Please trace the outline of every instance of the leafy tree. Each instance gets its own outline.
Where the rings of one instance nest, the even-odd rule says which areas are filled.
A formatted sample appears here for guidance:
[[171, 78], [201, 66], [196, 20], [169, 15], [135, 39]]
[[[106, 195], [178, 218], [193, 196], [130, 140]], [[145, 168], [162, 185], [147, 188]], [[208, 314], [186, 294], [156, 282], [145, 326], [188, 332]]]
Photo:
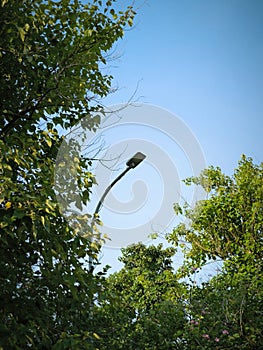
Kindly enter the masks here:
[[233, 276], [227, 273], [222, 273], [208, 282], [198, 286], [190, 285], [188, 298], [189, 302], [188, 308], [189, 322], [185, 332], [185, 336], [189, 349], [260, 349], [262, 342], [262, 298], [256, 290], [239, 276]]
[[102, 304], [97, 312], [98, 323], [104, 323], [104, 327], [101, 331], [102, 336], [101, 349], [111, 348], [116, 349], [183, 349], [183, 329], [186, 322], [184, 310], [184, 284], [179, 284], [173, 272], [172, 265], [172, 258], [175, 249], [171, 248], [162, 249], [162, 245], [145, 247], [141, 242], [130, 246], [122, 250], [122, 257], [119, 259], [124, 263], [124, 267], [120, 271], [109, 276], [107, 279], [105, 287], [108, 292], [108, 297]]
[[[1, 72], [2, 80], [0, 89], [1, 97], [1, 125], [2, 136], [25, 130], [35, 132], [35, 123], [40, 120], [51, 120], [53, 125], [69, 126], [78, 121], [83, 117], [90, 115], [91, 105], [90, 101], [97, 97], [103, 97], [109, 93], [112, 76], [102, 74], [101, 65], [106, 63], [105, 55], [115, 42], [122, 37], [124, 28], [127, 22], [131, 23], [134, 13], [130, 7], [125, 13], [119, 15], [111, 6], [113, 1], [107, 1], [106, 8], [100, 8], [101, 1], [96, 1], [92, 4], [83, 5], [80, 0], [74, 1], [67, 0], [55, 1], [48, 0], [44, 1], [37, 0], [27, 1], [1, 0]], [[90, 117], [89, 129], [93, 126], [93, 121]]]
[[208, 261], [221, 259], [223, 265], [221, 274], [203, 286], [191, 287], [189, 291], [189, 307], [190, 317], [194, 319], [198, 318], [198, 327], [193, 327], [194, 337], [189, 340], [193, 339], [195, 348], [242, 349], [260, 349], [263, 340], [262, 325], [262, 289], [263, 277], [262, 273], [263, 217], [263, 164], [257, 165], [252, 163], [252, 159], [243, 156], [233, 176], [225, 176], [219, 168], [211, 167], [204, 171], [199, 177], [186, 180], [189, 184], [201, 185], [207, 192], [207, 199], [200, 201], [193, 209], [186, 207], [175, 206], [178, 213], [183, 213], [188, 220], [187, 224], [179, 224], [167, 238], [177, 246], [182, 238], [190, 244], [184, 246], [185, 262], [182, 268], [178, 272], [178, 278], [191, 274], [192, 270], [203, 267]]
[[[54, 192], [54, 167], [57, 151], [63, 139], [59, 132], [60, 127], [68, 129], [84, 117], [86, 122], [83, 128], [92, 129], [98, 126], [99, 118], [90, 113], [101, 108], [96, 101], [110, 92], [112, 76], [103, 74], [103, 68], [109, 51], [117, 40], [123, 36], [126, 25], [131, 25], [134, 13], [130, 6], [123, 14], [116, 12], [110, 0], [104, 6], [100, 0], [85, 5], [79, 0], [52, 1], [48, 0], [1, 0], [0, 37], [0, 73], [1, 77], [0, 92], [0, 146], [1, 150], [0, 159], [0, 276], [1, 280], [0, 301], [0, 349], [70, 349], [92, 349], [96, 333], [91, 331], [93, 305], [100, 291], [101, 278], [91, 275], [87, 269], [87, 254], [95, 257], [99, 247], [95, 247], [78, 235], [76, 230], [69, 226], [59, 209]], [[89, 170], [89, 165], [84, 159], [76, 160], [75, 168], [65, 164], [68, 171], [76, 172], [83, 205], [88, 200], [90, 189], [95, 180]], [[85, 226], [87, 234], [90, 228]]]

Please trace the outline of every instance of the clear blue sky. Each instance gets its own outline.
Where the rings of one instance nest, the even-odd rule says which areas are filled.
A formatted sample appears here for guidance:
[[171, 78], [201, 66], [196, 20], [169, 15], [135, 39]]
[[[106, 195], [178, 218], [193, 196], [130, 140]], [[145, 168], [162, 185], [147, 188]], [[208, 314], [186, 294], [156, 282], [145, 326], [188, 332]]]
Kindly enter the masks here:
[[[153, 104], [168, 110], [177, 115], [185, 122], [201, 144], [208, 165], [220, 166], [225, 173], [232, 174], [242, 153], [252, 157], [257, 162], [263, 161], [263, 6], [262, 0], [190, 0], [184, 1], [174, 0], [135, 2], [135, 7], [139, 6], [134, 28], [126, 32], [123, 40], [119, 42], [116, 52], [120, 57], [111, 63], [110, 71], [115, 77], [114, 82], [120, 89], [104, 101], [105, 105], [127, 102], [137, 88], [135, 99], [141, 102]], [[104, 252], [103, 264], [108, 263], [115, 269], [119, 267], [117, 263], [118, 250], [107, 248]], [[113, 192], [125, 201], [125, 189], [130, 186], [131, 177], [127, 177]], [[103, 207], [101, 215], [106, 224], [115, 219]], [[124, 2], [129, 6], [129, 0]]]
[[185, 1], [171, 0], [149, 0], [140, 6], [135, 22], [135, 28], [127, 32], [117, 51], [121, 54], [120, 60], [112, 63], [117, 67], [112, 71], [120, 90], [107, 101], [117, 103], [127, 101], [139, 84], [136, 96], [143, 102], [153, 103], [167, 109], [180, 116], [188, 125], [194, 133], [203, 147], [208, 164], [219, 165], [225, 172], [232, 172], [242, 152], [259, 162], [263, 160], [263, 11], [263, 2], [259, 0], [189, 0]]

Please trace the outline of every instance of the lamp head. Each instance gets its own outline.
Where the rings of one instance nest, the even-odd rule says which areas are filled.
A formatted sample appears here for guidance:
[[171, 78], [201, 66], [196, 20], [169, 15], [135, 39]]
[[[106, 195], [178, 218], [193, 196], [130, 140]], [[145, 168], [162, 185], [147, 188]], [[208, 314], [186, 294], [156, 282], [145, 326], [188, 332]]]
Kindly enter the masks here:
[[134, 168], [142, 162], [146, 157], [147, 156], [140, 152], [137, 152], [133, 157], [126, 162], [127, 167], [130, 168]]

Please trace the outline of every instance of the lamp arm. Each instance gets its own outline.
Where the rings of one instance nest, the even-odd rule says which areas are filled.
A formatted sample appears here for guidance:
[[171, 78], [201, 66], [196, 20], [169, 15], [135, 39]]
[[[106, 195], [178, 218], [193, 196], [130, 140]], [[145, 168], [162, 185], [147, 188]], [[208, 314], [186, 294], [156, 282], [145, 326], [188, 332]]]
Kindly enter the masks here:
[[93, 221], [94, 221], [96, 216], [100, 210], [100, 209], [103, 204], [104, 200], [108, 193], [115, 184], [131, 169], [132, 169], [131, 167], [127, 167], [111, 184], [107, 187], [99, 201], [94, 212], [93, 217]]

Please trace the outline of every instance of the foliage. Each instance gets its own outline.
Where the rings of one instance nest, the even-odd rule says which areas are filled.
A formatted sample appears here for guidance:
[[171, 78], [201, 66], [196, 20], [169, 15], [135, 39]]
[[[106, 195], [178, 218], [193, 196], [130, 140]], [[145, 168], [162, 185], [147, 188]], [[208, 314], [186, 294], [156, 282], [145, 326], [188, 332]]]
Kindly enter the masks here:
[[[68, 128], [85, 116], [87, 130], [98, 127], [99, 119], [90, 113], [100, 108], [96, 100], [110, 93], [111, 76], [103, 74], [103, 68], [109, 51], [115, 42], [122, 37], [126, 25], [131, 25], [134, 13], [130, 6], [124, 13], [116, 13], [110, 0], [103, 6], [101, 0], [85, 5], [77, 0], [52, 1], [48, 0], [1, 0], [0, 37], [0, 73], [1, 77], [0, 92], [0, 150], [0, 233], [0, 276], [1, 280], [0, 303], [0, 348], [7, 349], [66, 349], [70, 348], [91, 349], [96, 333], [89, 330], [92, 319], [92, 308], [101, 290], [101, 278], [91, 275], [87, 269], [88, 254], [95, 259], [99, 246], [95, 247], [78, 235], [76, 230], [70, 227], [57, 206], [54, 188], [54, 167], [57, 151], [63, 139], [59, 132], [60, 127]], [[76, 169], [82, 204], [88, 200], [90, 189], [95, 180], [89, 170], [89, 164], [84, 160], [77, 160], [77, 165], [66, 169], [70, 172]]]
[[[107, 267], [95, 276], [88, 269], [90, 256], [94, 262], [101, 245], [88, 240], [93, 229], [88, 223], [89, 215], [75, 218], [74, 225], [69, 225], [56, 201], [55, 178], [59, 175], [61, 202], [67, 201], [79, 209], [87, 202], [95, 180], [88, 160], [78, 158], [78, 144], [71, 138], [65, 157], [57, 160], [58, 171], [54, 176], [54, 167], [58, 150], [63, 140], [61, 128], [69, 130], [77, 121], [81, 121], [83, 129], [95, 130], [100, 123], [99, 114], [93, 113], [100, 110], [99, 99], [110, 93], [112, 77], [103, 71], [110, 50], [116, 41], [122, 37], [126, 26], [131, 24], [135, 13], [130, 6], [125, 12], [117, 12], [112, 1], [95, 1], [86, 5], [78, 0], [1, 0], [0, 37], [0, 114], [0, 185], [0, 281], [0, 349], [168, 349], [261, 349], [263, 340], [262, 289], [263, 165], [253, 164], [252, 160], [243, 156], [233, 176], [225, 176], [219, 168], [209, 167], [197, 178], [186, 179], [186, 183], [202, 186], [207, 191], [207, 199], [198, 202], [194, 208], [175, 206], [176, 212], [184, 215], [187, 220], [176, 227], [167, 239], [176, 247], [163, 249], [162, 245], [148, 247], [139, 243], [123, 249], [121, 260], [125, 265], [121, 270], [105, 278]], [[214, 260], [222, 260], [222, 271], [207, 282], [197, 285], [182, 279], [188, 276], [191, 280], [193, 272]], [[187, 242], [183, 248], [185, 260], [182, 268], [174, 272], [172, 266], [174, 255], [182, 239]], [[78, 193], [69, 185], [72, 179], [77, 183]]]
[[181, 349], [184, 324], [186, 322], [184, 310], [184, 288], [183, 284], [179, 284], [172, 270], [172, 257], [175, 249], [171, 248], [162, 249], [162, 245], [145, 247], [147, 246], [139, 243], [122, 249], [122, 257], [119, 259], [124, 263], [124, 267], [120, 271], [109, 276], [106, 285], [108, 297], [102, 304], [97, 313], [98, 323], [102, 324], [104, 321], [104, 327], [101, 331], [102, 338], [101, 349], [167, 349]]
[[226, 273], [221, 273], [210, 281], [200, 286], [191, 286], [189, 289], [189, 313], [191, 316], [187, 335], [188, 343], [194, 349], [259, 349], [262, 343], [262, 295], [260, 299], [259, 294], [255, 294], [255, 286], [249, 285], [248, 279], [237, 276], [234, 277]]
[[177, 245], [181, 237], [185, 238], [187, 242], [191, 242], [191, 250], [185, 251], [187, 260], [190, 264], [194, 264], [199, 267], [209, 259], [219, 258], [224, 260], [227, 267], [234, 270], [241, 268], [248, 273], [251, 272], [251, 268], [255, 269], [260, 268], [260, 262], [262, 259], [263, 209], [262, 205], [263, 199], [263, 164], [259, 165], [254, 165], [251, 160], [243, 156], [232, 178], [223, 174], [219, 168], [211, 167], [203, 172], [199, 178], [193, 178], [186, 180], [189, 184], [193, 183], [201, 186], [207, 191], [208, 199], [198, 202], [194, 209], [186, 208], [185, 213], [186, 217], [191, 221], [191, 225], [179, 224], [168, 238]]
[[[177, 204], [176, 209], [185, 215], [188, 220], [187, 224], [179, 224], [169, 236], [168, 240], [178, 246], [181, 239], [189, 243], [183, 247], [185, 259], [183, 267], [177, 272], [178, 278], [191, 274], [193, 270], [200, 268], [213, 259], [222, 261], [222, 273], [203, 286], [190, 287], [189, 301], [190, 309], [193, 319], [199, 318], [198, 327], [191, 327], [199, 339], [200, 349], [205, 348], [203, 343], [206, 339], [206, 348], [231, 349], [259, 349], [263, 339], [262, 330], [262, 317], [263, 297], [262, 290], [263, 278], [262, 274], [263, 192], [263, 164], [257, 165], [252, 163], [252, 159], [243, 156], [233, 176], [231, 177], [224, 175], [219, 168], [210, 167], [197, 178], [186, 179], [186, 183], [200, 185], [207, 191], [207, 199], [198, 202], [194, 208], [180, 208]], [[201, 334], [205, 335], [202, 343], [200, 343]]]
[[[106, 8], [100, 8], [101, 1], [96, 1], [92, 4], [83, 5], [79, 0], [75, 1], [67, 0], [55, 1], [47, 0], [43, 1], [39, 0], [27, 1], [1, 0], [1, 64], [0, 69], [2, 80], [0, 89], [1, 99], [1, 124], [2, 134], [6, 135], [12, 131], [18, 132], [26, 130], [35, 132], [35, 122], [42, 120], [51, 120], [53, 125], [60, 125], [67, 127], [78, 121], [85, 116], [90, 116], [90, 101], [97, 97], [107, 95], [110, 90], [111, 76], [102, 73], [101, 65], [106, 63], [105, 55], [115, 42], [122, 37], [124, 28], [127, 22], [131, 23], [134, 13], [132, 8], [121, 14], [116, 13], [112, 7], [112, 1], [107, 1]], [[93, 128], [93, 122], [91, 117], [89, 128]]]

